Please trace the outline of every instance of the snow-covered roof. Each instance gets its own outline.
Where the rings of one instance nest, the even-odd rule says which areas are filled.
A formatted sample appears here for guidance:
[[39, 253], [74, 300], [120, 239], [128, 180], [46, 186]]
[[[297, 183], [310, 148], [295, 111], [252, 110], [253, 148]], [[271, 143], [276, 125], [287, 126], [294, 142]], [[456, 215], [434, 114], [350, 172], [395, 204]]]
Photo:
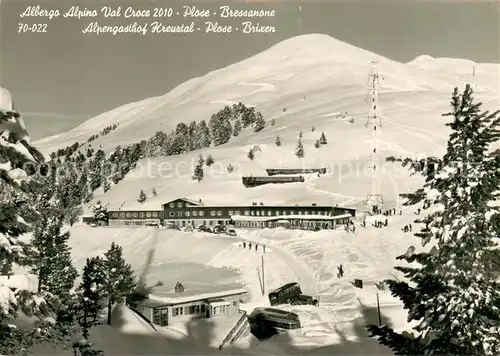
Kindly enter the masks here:
[[309, 220], [330, 220], [332, 221], [350, 217], [353, 216], [350, 214], [343, 214], [339, 215], [332, 216], [322, 215], [290, 215], [268, 216], [252, 216], [234, 215], [230, 217], [234, 221], [261, 221], [288, 220], [292, 219]]
[[[187, 291], [180, 293], [166, 293], [160, 296], [154, 295], [150, 295], [149, 299], [158, 306], [163, 305], [175, 305], [187, 303], [195, 301], [199, 301], [207, 299], [225, 297], [234, 295], [245, 294], [249, 292], [245, 289], [228, 289], [217, 291], [204, 293], [196, 292], [191, 292]], [[150, 303], [144, 303], [145, 307]]]
[[208, 304], [213, 307], [215, 307], [231, 305], [231, 302], [227, 301], [212, 301], [214, 302], [209, 302]]

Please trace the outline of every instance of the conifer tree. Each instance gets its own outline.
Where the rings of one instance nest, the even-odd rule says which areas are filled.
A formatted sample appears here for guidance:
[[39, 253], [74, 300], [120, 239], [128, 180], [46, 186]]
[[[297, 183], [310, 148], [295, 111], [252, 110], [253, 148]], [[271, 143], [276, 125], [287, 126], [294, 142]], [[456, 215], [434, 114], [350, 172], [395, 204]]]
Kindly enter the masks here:
[[[41, 215], [32, 203], [36, 198], [30, 186], [29, 166], [36, 169], [43, 160], [43, 155], [32, 146], [22, 119], [18, 113], [9, 108], [5, 108], [7, 100], [3, 97], [0, 103], [0, 233], [0, 275], [5, 276], [11, 275], [14, 264], [23, 268], [31, 268], [34, 255], [33, 246], [25, 239], [21, 239], [22, 235], [31, 231]], [[51, 326], [44, 322], [45, 316], [52, 316], [53, 310], [49, 309], [50, 296], [43, 296], [21, 286], [10, 286], [8, 280], [0, 286], [0, 294], [2, 298], [0, 305], [0, 354], [7, 355], [21, 355], [41, 339], [50, 338]], [[33, 322], [21, 329], [14, 326], [21, 311], [28, 315], [34, 317]]]
[[205, 161], [202, 155], [200, 154], [198, 158], [198, 161], [194, 168], [193, 176], [192, 179], [197, 180], [199, 183], [204, 177], [204, 172], [203, 168]]
[[143, 190], [141, 190], [138, 198], [138, 202], [140, 203], [144, 203], [147, 199], [147, 197]]
[[93, 257], [87, 259], [86, 264], [83, 270], [82, 281], [77, 290], [77, 303], [76, 308], [78, 312], [78, 322], [82, 330], [82, 335], [85, 340], [88, 340], [89, 332], [91, 328], [100, 324], [100, 315], [104, 308], [105, 300], [107, 299], [106, 290], [106, 285], [105, 262], [101, 257]]
[[281, 146], [281, 141], [279, 136], [277, 136], [275, 142], [276, 146]]
[[215, 161], [214, 161], [213, 157], [209, 154], [206, 158], [205, 163], [207, 167], [211, 166]]
[[421, 238], [423, 246], [430, 242], [436, 242], [432, 253], [408, 253], [397, 258], [409, 262], [418, 262], [418, 267], [396, 267], [411, 282], [390, 280], [386, 281], [393, 295], [399, 297], [408, 311], [408, 321], [418, 321], [412, 334], [401, 334], [386, 326], [369, 326], [370, 335], [378, 338], [381, 343], [390, 347], [396, 355], [445, 354], [491, 355], [500, 353], [499, 323], [500, 313], [498, 308], [500, 297], [500, 286], [491, 262], [500, 258], [497, 239], [500, 216], [498, 208], [490, 204], [499, 199], [500, 157], [491, 153], [491, 144], [500, 138], [498, 111], [492, 114], [480, 111], [481, 103], [474, 103], [471, 86], [467, 85], [461, 96], [455, 88], [452, 98], [452, 112], [443, 115], [453, 117], [447, 124], [451, 129], [446, 152], [442, 157], [418, 161], [406, 159], [403, 164], [425, 177], [424, 186], [413, 193], [403, 195], [407, 200], [406, 205], [415, 205], [423, 208], [422, 218], [416, 221], [424, 226], [415, 235]]
[[303, 158], [304, 156], [304, 148], [301, 139], [299, 139], [297, 145], [295, 152], [295, 155], [300, 158]]
[[242, 129], [241, 121], [238, 119], [236, 119], [233, 126], [233, 136], [238, 136]]
[[252, 149], [250, 149], [247, 155], [247, 157], [251, 160], [253, 160], [255, 156], [254, 157], [254, 153]]
[[135, 284], [133, 273], [131, 265], [126, 263], [123, 254], [123, 248], [113, 242], [109, 250], [105, 254], [105, 261], [104, 261], [106, 277], [105, 287], [108, 298], [108, 325], [111, 325], [111, 311], [114, 304], [124, 300], [126, 296], [130, 294]]
[[196, 131], [196, 136], [198, 141], [197, 145], [197, 149], [207, 148], [211, 146], [212, 140], [209, 128], [205, 120], [201, 120], [198, 125]]
[[254, 132], [258, 132], [262, 131], [265, 127], [266, 122], [263, 116], [260, 112], [257, 112], [256, 115], [254, 127]]
[[99, 201], [92, 207], [93, 217], [95, 221], [96, 221], [98, 225], [108, 225], [109, 219], [109, 215], [108, 211], [106, 207], [102, 205], [101, 201]]
[[322, 132], [320, 137], [319, 142], [322, 146], [323, 145], [327, 144], [327, 140], [325, 135], [324, 132]]
[[230, 162], [227, 167], [227, 172], [229, 173], [233, 172], [234, 168]]

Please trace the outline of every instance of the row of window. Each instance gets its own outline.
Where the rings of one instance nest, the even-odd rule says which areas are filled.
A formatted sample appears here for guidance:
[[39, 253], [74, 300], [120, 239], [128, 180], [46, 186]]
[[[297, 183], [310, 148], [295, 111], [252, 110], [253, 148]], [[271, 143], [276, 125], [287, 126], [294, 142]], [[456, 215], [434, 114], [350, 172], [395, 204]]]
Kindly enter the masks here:
[[[176, 307], [172, 308], [172, 316], [185, 315], [202, 314], [206, 312], [206, 308], [205, 304], [200, 304], [202, 305], [195, 305], [183, 307]], [[217, 313], [224, 313], [231, 307], [227, 306], [220, 306], [214, 308], [214, 314]], [[237, 302], [233, 300], [233, 306], [237, 306]], [[155, 309], [153, 314], [158, 313], [157, 310], [162, 310], [160, 309]]]
[[159, 217], [159, 212], [114, 212], [110, 215], [115, 218], [121, 217], [119, 218], [155, 218]]
[[[289, 211], [275, 211], [274, 216], [295, 215], [329, 215], [328, 211], [295, 211], [291, 210]], [[171, 211], [169, 214], [170, 217], [202, 217], [205, 215], [205, 211], [201, 210], [200, 211], [194, 210], [192, 211], [176, 211], [178, 212]], [[268, 210], [267, 212], [259, 210], [255, 211], [251, 210], [246, 210], [242, 213], [246, 216], [273, 216], [273, 212]], [[208, 214], [212, 217], [219, 217], [223, 216], [223, 210], [211, 210]], [[229, 210], [229, 216], [237, 215], [241, 215], [241, 211], [237, 210]]]

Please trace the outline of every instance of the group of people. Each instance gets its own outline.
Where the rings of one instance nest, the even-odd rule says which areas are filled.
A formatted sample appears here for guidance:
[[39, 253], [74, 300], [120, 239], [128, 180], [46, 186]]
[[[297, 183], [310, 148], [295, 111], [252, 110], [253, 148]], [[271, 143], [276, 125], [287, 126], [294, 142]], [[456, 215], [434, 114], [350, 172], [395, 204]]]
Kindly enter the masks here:
[[[254, 245], [255, 251], [258, 251], [259, 244], [252, 245], [252, 243], [250, 242], [247, 244], [244, 240], [242, 244], [242, 245], [244, 249], [245, 248], [246, 248], [248, 244], [248, 247], [251, 251]], [[265, 253], [266, 247], [265, 245], [262, 245], [262, 249], [263, 253]]]
[[378, 228], [387, 227], [388, 225], [388, 219], [385, 219], [385, 221], [380, 220], [376, 220], [373, 225], [374, 227]]
[[410, 224], [406, 225], [401, 229], [401, 230], [406, 233], [411, 232], [412, 232], [412, 225]]

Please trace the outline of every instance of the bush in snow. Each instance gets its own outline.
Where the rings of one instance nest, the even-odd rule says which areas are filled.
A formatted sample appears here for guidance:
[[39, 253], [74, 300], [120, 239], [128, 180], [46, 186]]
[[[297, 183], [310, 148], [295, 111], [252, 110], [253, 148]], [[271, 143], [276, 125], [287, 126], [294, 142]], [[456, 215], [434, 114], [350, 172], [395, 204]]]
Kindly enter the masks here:
[[[423, 226], [415, 235], [421, 238], [423, 246], [432, 241], [436, 243], [432, 253], [416, 253], [399, 256], [399, 260], [418, 263], [418, 267], [396, 267], [411, 282], [390, 280], [386, 281], [393, 295], [400, 298], [408, 311], [408, 322], [415, 321], [414, 336], [398, 333], [387, 326], [369, 326], [371, 336], [377, 337], [381, 343], [390, 347], [397, 355], [446, 354], [492, 355], [500, 353], [500, 311], [500, 287], [494, 260], [500, 261], [500, 254], [497, 241], [500, 218], [499, 209], [490, 204], [499, 199], [500, 157], [490, 154], [491, 144], [500, 139], [500, 120], [497, 113], [480, 112], [480, 103], [474, 103], [471, 86], [467, 85], [462, 95], [455, 88], [452, 98], [452, 112], [444, 115], [453, 117], [446, 125], [452, 129], [447, 144], [447, 151], [442, 157], [416, 161], [406, 158], [403, 164], [425, 178], [424, 186], [413, 193], [401, 195], [408, 200], [405, 205], [417, 205], [423, 207], [422, 218], [416, 221]], [[427, 162], [432, 161], [432, 169], [428, 168]]]
[[143, 190], [141, 190], [139, 196], [137, 200], [140, 203], [144, 203], [147, 199], [147, 197]]
[[250, 149], [247, 155], [247, 157], [251, 160], [253, 160], [255, 156], [254, 155], [253, 149]]
[[214, 161], [213, 157], [209, 154], [206, 158], [205, 163], [207, 167], [211, 166], [215, 161]]

